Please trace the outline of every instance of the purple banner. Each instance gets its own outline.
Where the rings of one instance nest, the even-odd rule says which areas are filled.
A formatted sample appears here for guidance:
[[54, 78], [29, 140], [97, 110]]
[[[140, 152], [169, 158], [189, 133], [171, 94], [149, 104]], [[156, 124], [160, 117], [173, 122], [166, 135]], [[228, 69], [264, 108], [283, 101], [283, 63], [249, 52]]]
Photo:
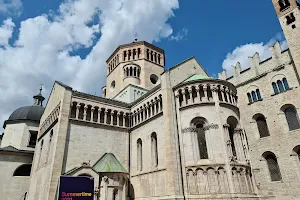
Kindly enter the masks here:
[[93, 200], [94, 194], [94, 179], [90, 177], [80, 176], [72, 177], [74, 176], [61, 176], [60, 178], [59, 191], [59, 200]]

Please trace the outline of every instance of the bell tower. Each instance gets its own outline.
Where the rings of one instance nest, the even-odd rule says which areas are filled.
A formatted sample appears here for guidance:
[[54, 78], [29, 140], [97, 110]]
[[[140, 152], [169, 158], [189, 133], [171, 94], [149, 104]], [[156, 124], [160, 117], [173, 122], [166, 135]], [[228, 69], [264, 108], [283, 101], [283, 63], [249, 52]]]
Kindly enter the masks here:
[[279, 20], [285, 36], [296, 67], [298, 74], [300, 74], [300, 5], [298, 1], [296, 0], [272, 0]]
[[165, 55], [163, 50], [147, 42], [143, 41], [135, 42], [129, 44], [121, 45], [117, 48], [107, 60], [107, 75], [106, 86], [102, 88], [102, 93], [104, 97], [108, 98], [112, 98], [116, 96], [121, 91], [129, 85], [134, 85], [147, 90], [150, 90], [158, 84], [159, 84], [159, 79], [164, 70], [165, 62]]

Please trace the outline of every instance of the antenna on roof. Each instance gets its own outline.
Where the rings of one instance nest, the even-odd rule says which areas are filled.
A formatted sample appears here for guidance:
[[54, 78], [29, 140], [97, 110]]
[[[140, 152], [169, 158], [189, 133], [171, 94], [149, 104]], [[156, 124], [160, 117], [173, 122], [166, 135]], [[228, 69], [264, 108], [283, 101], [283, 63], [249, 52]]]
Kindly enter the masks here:
[[137, 42], [138, 38], [138, 34], [139, 33], [135, 32], [134, 37], [134, 39], [135, 37], [134, 42]]

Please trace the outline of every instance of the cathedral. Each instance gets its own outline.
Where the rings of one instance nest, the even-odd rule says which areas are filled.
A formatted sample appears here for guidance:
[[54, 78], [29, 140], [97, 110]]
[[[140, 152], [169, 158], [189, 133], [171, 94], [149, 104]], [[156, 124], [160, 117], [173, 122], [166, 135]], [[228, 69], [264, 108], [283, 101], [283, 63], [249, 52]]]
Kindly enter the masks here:
[[262, 61], [258, 53], [249, 58], [250, 68], [243, 70], [239, 63], [232, 67], [232, 75], [228, 76], [226, 71], [220, 72], [218, 78], [210, 77], [194, 57], [185, 60], [165, 71], [165, 55], [164, 50], [144, 41], [138, 41], [118, 46], [107, 60], [106, 84], [102, 89], [102, 97], [77, 91], [59, 81], [55, 81], [46, 104], [41, 90], [34, 98], [34, 104], [16, 109], [4, 123], [4, 133], [0, 139], [0, 200], [56, 200], [58, 196], [58, 184], [61, 176], [86, 176], [94, 179], [94, 200], [203, 200], [228, 200], [232, 199], [255, 200], [263, 199], [286, 200], [300, 200], [300, 48], [300, 5], [297, 0], [272, 0], [277, 15], [289, 46], [287, 50], [282, 50], [279, 42], [270, 47], [270, 58]]

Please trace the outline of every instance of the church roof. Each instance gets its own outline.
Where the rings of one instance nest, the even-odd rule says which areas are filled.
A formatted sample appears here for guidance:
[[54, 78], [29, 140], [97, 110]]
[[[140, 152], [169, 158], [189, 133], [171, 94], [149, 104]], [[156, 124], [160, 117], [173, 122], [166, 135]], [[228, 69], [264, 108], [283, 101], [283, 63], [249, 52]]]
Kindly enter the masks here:
[[98, 173], [105, 173], [109, 172], [116, 173], [127, 173], [127, 172], [120, 162], [117, 159], [114, 155], [115, 154], [110, 153], [106, 153], [94, 164], [93, 169]]
[[184, 81], [182, 82], [184, 83], [197, 80], [214, 80], [215, 78], [207, 76], [208, 75], [202, 75], [196, 74], [190, 77]]

